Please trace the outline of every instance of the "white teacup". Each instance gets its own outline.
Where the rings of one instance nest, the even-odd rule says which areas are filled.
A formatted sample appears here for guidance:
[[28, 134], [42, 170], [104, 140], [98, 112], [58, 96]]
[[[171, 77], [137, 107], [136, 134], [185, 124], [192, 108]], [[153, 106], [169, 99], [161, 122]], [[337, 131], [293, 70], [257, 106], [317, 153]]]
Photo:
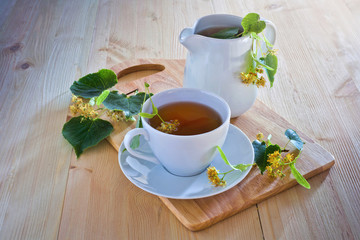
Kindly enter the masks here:
[[[163, 105], [176, 102], [193, 102], [203, 104], [212, 108], [221, 116], [222, 124], [214, 130], [200, 134], [192, 135], [178, 135], [168, 134], [155, 129], [149, 123], [148, 119], [142, 117], [143, 128], [138, 128], [131, 130], [125, 135], [124, 142], [124, 146], [130, 154], [138, 158], [157, 163], [161, 163], [166, 170], [175, 175], [182, 176], [192, 176], [201, 173], [209, 166], [215, 155], [216, 151], [216, 146], [223, 146], [229, 128], [231, 112], [229, 107], [225, 100], [214, 94], [200, 89], [184, 88], [177, 88], [161, 92], [152, 96], [153, 103], [158, 108]], [[154, 157], [140, 152], [136, 149], [132, 149], [130, 146], [132, 139], [137, 135], [143, 135], [152, 150]], [[143, 105], [143, 112], [152, 113], [152, 105], [149, 98]]]

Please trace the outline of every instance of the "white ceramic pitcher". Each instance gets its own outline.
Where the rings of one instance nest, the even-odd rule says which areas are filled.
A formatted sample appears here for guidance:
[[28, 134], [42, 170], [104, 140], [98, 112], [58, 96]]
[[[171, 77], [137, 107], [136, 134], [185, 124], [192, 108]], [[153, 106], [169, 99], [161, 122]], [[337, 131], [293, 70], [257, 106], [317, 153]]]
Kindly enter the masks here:
[[[183, 29], [179, 37], [180, 42], [188, 49], [188, 53], [185, 66], [183, 86], [189, 88], [198, 88], [213, 92], [226, 100], [230, 107], [232, 113], [230, 117], [235, 117], [239, 116], [248, 110], [254, 103], [256, 99], [258, 90], [256, 86], [243, 84], [239, 76], [240, 73], [246, 71], [251, 48], [252, 44], [252, 40], [247, 36], [233, 39], [217, 39], [196, 34], [203, 30], [213, 27], [241, 27], [242, 17], [225, 14], [215, 14], [202, 17], [196, 21], [193, 27]], [[276, 35], [276, 30], [274, 24], [267, 20], [263, 19], [266, 23], [266, 27], [264, 33], [269, 42], [274, 44]], [[266, 49], [264, 43], [263, 49]]]

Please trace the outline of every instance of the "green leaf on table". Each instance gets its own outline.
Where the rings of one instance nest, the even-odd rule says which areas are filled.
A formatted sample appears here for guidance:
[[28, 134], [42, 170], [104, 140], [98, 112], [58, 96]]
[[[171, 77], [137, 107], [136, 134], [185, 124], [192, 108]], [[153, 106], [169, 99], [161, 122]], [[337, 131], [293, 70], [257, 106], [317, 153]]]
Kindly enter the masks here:
[[277, 70], [278, 64], [278, 60], [276, 55], [270, 53], [268, 54], [267, 54], [264, 61], [266, 65], [272, 68], [273, 69], [265, 68], [270, 84], [270, 88], [271, 87], [273, 86], [274, 78], [275, 75]]
[[300, 174], [296, 168], [294, 163], [291, 163], [290, 166], [291, 172], [294, 177], [299, 184], [308, 189], [312, 188], [311, 187], [310, 185], [304, 177]]
[[263, 141], [261, 142], [257, 140], [256, 140], [252, 142], [252, 144], [254, 149], [255, 157], [255, 162], [259, 168], [261, 172], [262, 175], [265, 170], [266, 170], [267, 162], [267, 155], [265, 154], [266, 150], [266, 143]]
[[228, 160], [225, 154], [219, 146], [217, 146], [217, 150], [219, 151], [221, 157], [227, 165], [229, 165], [232, 169], [241, 171], [245, 171], [249, 166], [252, 166], [252, 164], [242, 164], [232, 165]]
[[291, 129], [287, 129], [285, 132], [285, 134], [290, 141], [297, 149], [301, 151], [303, 148], [303, 144], [304, 144], [303, 142], [296, 132], [297, 131], [295, 131]]
[[233, 27], [229, 28], [226, 28], [211, 35], [209, 36], [213, 38], [224, 39], [231, 39], [239, 37], [239, 31], [240, 31], [239, 27]]
[[102, 140], [108, 136], [112, 132], [113, 128], [110, 122], [100, 119], [92, 119], [86, 118], [79, 116], [71, 119], [63, 125], [62, 133], [64, 137], [73, 147], [78, 158], [82, 154], [84, 150], [88, 148], [96, 145]]
[[253, 13], [249, 13], [243, 18], [241, 24], [244, 29], [243, 35], [244, 34], [246, 34], [250, 32], [260, 33], [261, 32], [265, 29], [266, 25], [266, 23], [265, 22], [260, 20], [260, 18], [259, 14]]
[[99, 97], [97, 97], [96, 101], [96, 105], [99, 106], [101, 105], [103, 101], [107, 98], [110, 93], [110, 91], [108, 90], [104, 90]]
[[107, 69], [102, 69], [96, 73], [92, 73], [85, 76], [74, 82], [70, 89], [73, 94], [77, 96], [80, 96], [84, 98], [89, 98], [96, 97], [103, 93], [103, 91], [114, 86], [118, 81], [117, 82], [117, 77], [115, 73], [111, 70]]
[[[139, 114], [141, 110], [144, 98], [145, 93], [144, 92], [140, 92], [134, 95], [128, 96], [125, 94], [120, 94], [116, 91], [111, 91], [105, 100], [103, 101], [103, 105], [110, 110], [116, 110], [123, 111], [127, 119], [130, 119], [135, 115]], [[146, 100], [148, 97], [148, 93], [145, 98]]]

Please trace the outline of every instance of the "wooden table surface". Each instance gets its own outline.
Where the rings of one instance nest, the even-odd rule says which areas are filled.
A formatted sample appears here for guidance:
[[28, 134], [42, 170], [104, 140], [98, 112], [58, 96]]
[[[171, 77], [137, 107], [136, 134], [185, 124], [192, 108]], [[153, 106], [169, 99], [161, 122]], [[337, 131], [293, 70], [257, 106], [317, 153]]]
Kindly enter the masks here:
[[[243, 239], [360, 239], [360, 75], [360, 0], [246, 1], [229, 0], [225, 1], [171, 1], [45, 0], [2, 0], [0, 6], [0, 230], [0, 239]], [[62, 136], [61, 130], [66, 118], [71, 95], [69, 88], [73, 81], [86, 74], [134, 58], [154, 58], [185, 59], [187, 50], [178, 42], [178, 35], [183, 28], [191, 26], [200, 17], [214, 13], [227, 13], [242, 16], [249, 12], [256, 12], [275, 23], [278, 31], [276, 46], [279, 50], [279, 68], [274, 89], [260, 89], [259, 97], [265, 104], [310, 136], [335, 156], [335, 165], [329, 170], [310, 179], [311, 190], [296, 186], [203, 231], [191, 232], [183, 226], [157, 197], [139, 189], [129, 182], [118, 167], [116, 151], [105, 141], [87, 151], [77, 160], [71, 147]]]

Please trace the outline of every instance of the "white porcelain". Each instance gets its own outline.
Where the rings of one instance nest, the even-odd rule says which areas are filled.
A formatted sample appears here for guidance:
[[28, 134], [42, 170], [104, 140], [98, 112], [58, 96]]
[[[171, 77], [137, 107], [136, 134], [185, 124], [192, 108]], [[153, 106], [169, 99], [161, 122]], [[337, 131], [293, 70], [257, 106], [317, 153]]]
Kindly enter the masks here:
[[[218, 112], [222, 120], [222, 124], [218, 128], [206, 133], [194, 135], [175, 135], [164, 133], [155, 129], [148, 124], [148, 119], [142, 118], [143, 128], [138, 128], [131, 130], [125, 135], [124, 144], [129, 153], [134, 156], [140, 158], [156, 163], [160, 162], [169, 172], [179, 176], [190, 176], [198, 174], [206, 169], [211, 162], [216, 152], [216, 146], [222, 146], [225, 140], [230, 121], [230, 109], [227, 103], [220, 97], [212, 93], [200, 89], [182, 88], [177, 88], [164, 91], [154, 95], [152, 99], [155, 106], [159, 107], [165, 104], [174, 102], [189, 101], [204, 104], [211, 107]], [[142, 134], [152, 150], [153, 155], [147, 155], [142, 153], [137, 149], [131, 149], [130, 144], [133, 137]], [[143, 112], [152, 113], [152, 105], [149, 98], [143, 105]]]
[[[215, 187], [209, 183], [206, 170], [196, 176], [186, 177], [181, 177], [171, 174], [162, 167], [162, 165], [150, 162], [133, 156], [124, 150], [125, 147], [123, 143], [120, 147], [118, 156], [119, 164], [124, 174], [133, 184], [147, 192], [160, 196], [177, 199], [194, 199], [212, 196], [228, 190], [235, 186], [245, 178], [251, 169], [251, 166], [245, 172], [234, 171], [226, 175], [225, 179], [227, 183], [225, 187]], [[244, 133], [234, 125], [230, 125], [228, 133], [224, 144], [222, 148], [231, 163], [235, 165], [240, 163], [245, 164], [254, 164], [254, 153], [252, 145], [250, 141]], [[217, 152], [211, 165], [216, 167], [221, 172], [226, 172], [232, 169], [225, 163]], [[139, 150], [151, 156], [152, 153], [147, 141], [141, 136], [141, 143]]]
[[[239, 116], [248, 110], [254, 104], [258, 92], [257, 87], [253, 85], [248, 86], [242, 83], [238, 76], [242, 72], [246, 71], [252, 43], [250, 37], [242, 37], [234, 39], [217, 39], [195, 34], [205, 29], [212, 27], [241, 27], [242, 17], [225, 14], [216, 14], [203, 17], [198, 20], [192, 28], [185, 28], [181, 33], [179, 37], [180, 42], [188, 49], [188, 52], [184, 74], [183, 86], [202, 89], [210, 91], [224, 98], [229, 104], [232, 113], [231, 117], [235, 117]], [[267, 20], [262, 19], [266, 22], [267, 27], [264, 31], [266, 37], [272, 44], [275, 42], [276, 32], [274, 24]]]

